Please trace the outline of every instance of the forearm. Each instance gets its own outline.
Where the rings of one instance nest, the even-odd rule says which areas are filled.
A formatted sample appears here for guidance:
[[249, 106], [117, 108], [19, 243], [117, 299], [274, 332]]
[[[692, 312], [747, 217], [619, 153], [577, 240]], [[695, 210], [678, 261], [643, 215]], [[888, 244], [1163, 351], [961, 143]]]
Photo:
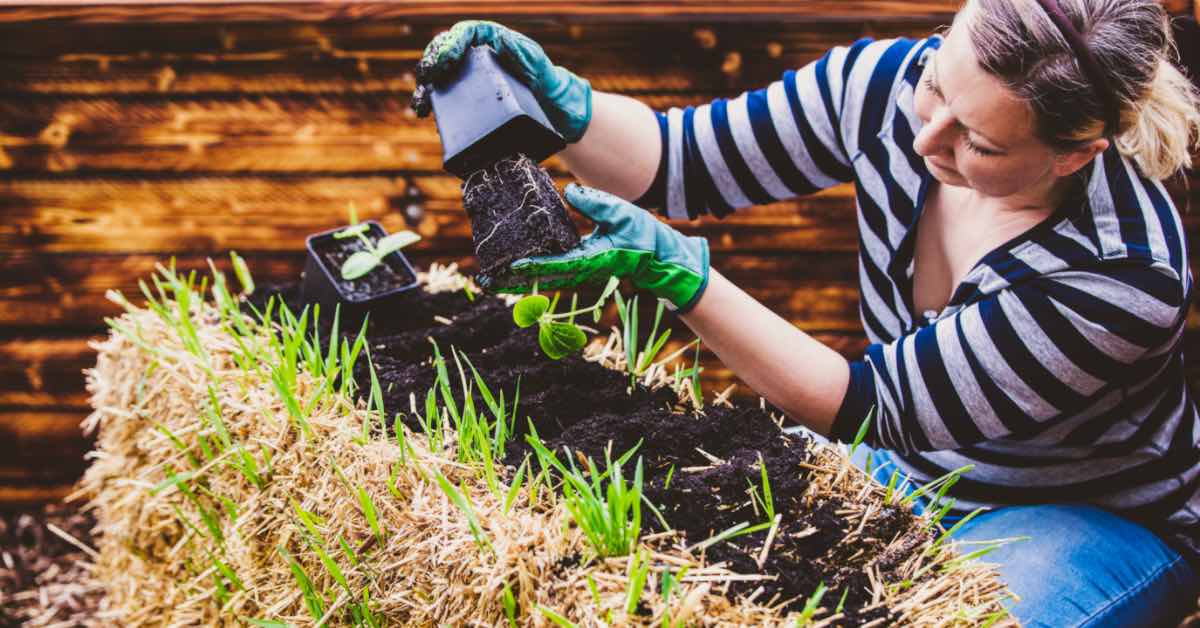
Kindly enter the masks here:
[[708, 287], [695, 307], [681, 318], [725, 364], [757, 393], [787, 413], [790, 417], [822, 435], [829, 434], [835, 417], [845, 396], [849, 381], [849, 366], [846, 359], [774, 313], [723, 277], [715, 269], [710, 271]]
[[654, 113], [647, 105], [629, 97], [594, 91], [591, 118], [586, 132], [579, 142], [570, 145], [559, 154], [567, 168], [585, 185], [603, 190], [628, 200], [635, 200], [649, 188], [658, 169], [662, 148], [658, 123]]

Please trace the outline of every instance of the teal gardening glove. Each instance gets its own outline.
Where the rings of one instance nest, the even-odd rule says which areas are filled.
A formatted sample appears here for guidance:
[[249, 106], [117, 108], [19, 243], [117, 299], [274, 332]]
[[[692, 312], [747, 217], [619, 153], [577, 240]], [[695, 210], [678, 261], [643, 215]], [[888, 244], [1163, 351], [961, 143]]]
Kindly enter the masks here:
[[669, 302], [680, 312], [686, 312], [694, 306], [707, 286], [709, 271], [709, 249], [706, 239], [699, 237], [687, 237], [657, 219], [650, 213], [612, 194], [570, 183], [565, 190], [566, 201], [596, 223], [595, 230], [574, 249], [562, 255], [525, 258], [512, 263], [511, 284], [490, 287], [502, 292], [529, 292], [535, 280], [539, 288], [552, 289], [571, 287], [590, 282], [601, 282], [612, 276], [627, 278], [637, 288], [646, 290]]
[[489, 45], [497, 52], [501, 65], [531, 90], [554, 127], [569, 144], [581, 139], [591, 119], [592, 107], [592, 90], [588, 81], [551, 62], [540, 45], [528, 37], [494, 22], [473, 20], [458, 22], [449, 30], [441, 33], [430, 42], [417, 66], [416, 77], [418, 85], [413, 97], [412, 107], [420, 117], [426, 117], [432, 108], [429, 97], [431, 85], [440, 84], [450, 77], [468, 50], [475, 45]]

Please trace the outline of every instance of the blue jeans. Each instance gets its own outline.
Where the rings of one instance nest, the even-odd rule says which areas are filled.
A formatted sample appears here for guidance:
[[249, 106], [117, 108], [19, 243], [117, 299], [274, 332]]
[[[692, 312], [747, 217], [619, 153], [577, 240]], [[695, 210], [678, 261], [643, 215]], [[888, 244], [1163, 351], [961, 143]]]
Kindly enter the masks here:
[[[981, 514], [966, 523], [953, 537], [959, 541], [978, 542], [1018, 537], [1030, 538], [1005, 544], [980, 560], [997, 564], [1000, 577], [1020, 599], [1009, 606], [1012, 613], [1024, 626], [1068, 627], [1119, 626], [1174, 626], [1195, 605], [1198, 582], [1196, 573], [1182, 557], [1147, 528], [1100, 509], [1081, 505], [1035, 505], [998, 508]], [[859, 447], [852, 459], [857, 466], [866, 469], [866, 460], [871, 459], [871, 475], [885, 485], [895, 469], [890, 452]]]

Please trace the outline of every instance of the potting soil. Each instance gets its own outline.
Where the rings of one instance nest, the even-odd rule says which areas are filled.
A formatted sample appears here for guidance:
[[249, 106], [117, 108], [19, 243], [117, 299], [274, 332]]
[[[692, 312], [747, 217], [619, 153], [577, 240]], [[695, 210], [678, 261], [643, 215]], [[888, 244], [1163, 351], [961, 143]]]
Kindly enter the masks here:
[[[386, 292], [400, 286], [412, 284], [416, 279], [403, 264], [396, 261], [392, 255], [386, 256], [383, 261], [368, 273], [352, 281], [347, 281], [341, 278], [342, 264], [356, 252], [367, 250], [365, 244], [356, 237], [342, 239], [330, 238], [321, 240], [314, 243], [321, 260], [332, 273], [340, 291], [354, 301], [360, 301]], [[374, 242], [376, 238], [369, 230], [365, 236]]]
[[462, 186], [464, 205], [471, 221], [475, 254], [479, 261], [482, 284], [503, 284], [510, 263], [526, 257], [564, 253], [578, 245], [580, 239], [549, 174], [526, 156], [518, 155], [499, 161], [468, 176]]

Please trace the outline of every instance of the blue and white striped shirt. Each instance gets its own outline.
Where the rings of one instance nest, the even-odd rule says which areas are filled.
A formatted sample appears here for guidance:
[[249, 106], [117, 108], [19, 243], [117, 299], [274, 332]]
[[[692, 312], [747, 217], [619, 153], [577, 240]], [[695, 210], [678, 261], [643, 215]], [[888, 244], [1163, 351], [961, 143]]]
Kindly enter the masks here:
[[862, 323], [872, 343], [863, 360], [851, 363], [851, 383], [832, 436], [851, 441], [865, 416], [875, 410], [867, 444], [895, 451], [900, 468], [920, 483], [969, 464], [975, 465], [953, 491], [962, 508], [1022, 503], [1087, 503], [1113, 510], [1153, 527], [1194, 558], [1200, 554], [1200, 450], [1197, 446], [1197, 410], [1184, 377], [1182, 335], [1193, 290], [1183, 228], [1169, 195], [1159, 182], [1148, 180], [1114, 147], [1093, 162], [1086, 189], [1042, 223], [983, 257], [964, 279], [943, 311], [928, 319], [915, 313], [912, 299], [915, 226], [932, 177], [912, 143], [921, 125], [912, 104], [924, 63], [942, 42], [937, 37], [925, 40], [863, 41], [831, 51], [818, 61], [765, 88], [735, 98], [658, 114], [664, 147], [657, 180], [640, 202], [672, 217], [723, 216], [737, 208], [794, 197], [845, 182], [856, 183]]

